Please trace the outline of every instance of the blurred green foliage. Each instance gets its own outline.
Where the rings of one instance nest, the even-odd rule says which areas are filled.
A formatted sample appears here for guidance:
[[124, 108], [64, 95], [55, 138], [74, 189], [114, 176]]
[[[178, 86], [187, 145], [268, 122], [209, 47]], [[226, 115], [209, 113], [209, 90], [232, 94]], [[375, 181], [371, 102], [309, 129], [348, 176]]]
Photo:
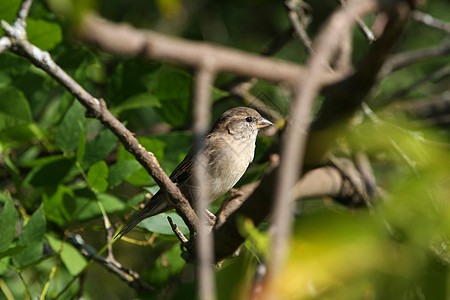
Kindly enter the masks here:
[[[53, 79], [21, 57], [4, 51], [0, 56], [0, 280], [0, 299], [71, 299], [81, 292], [84, 299], [196, 299], [192, 266], [184, 263], [179, 246], [165, 218], [170, 215], [183, 232], [189, 232], [179, 216], [171, 212], [144, 221], [139, 226], [144, 232], [132, 232], [129, 238], [114, 244], [114, 252], [118, 261], [142, 274], [142, 279], [156, 288], [153, 292], [139, 293], [97, 264], [91, 264], [67, 238], [77, 232], [97, 250], [105, 248], [104, 216], [115, 223], [131, 212], [147, 195], [158, 191], [155, 183], [135, 159], [118, 142], [117, 137], [98, 122], [84, 117], [85, 109]], [[363, 120], [342, 135], [340, 146], [350, 152], [356, 149], [369, 154], [379, 184], [386, 195], [372, 210], [351, 210], [316, 198], [300, 203], [302, 214], [296, 219], [290, 256], [275, 288], [283, 299], [450, 299], [450, 232], [449, 135], [446, 127], [426, 128], [393, 108], [379, 107], [386, 121]], [[284, 6], [278, 1], [143, 1], [77, 1], [35, 0], [31, 9], [27, 30], [29, 40], [50, 54], [63, 69], [95, 97], [104, 97], [110, 110], [137, 135], [141, 144], [154, 154], [166, 172], [170, 173], [183, 158], [191, 146], [190, 135], [192, 78], [190, 71], [176, 66], [134, 58], [115, 57], [80, 43], [74, 35], [71, 17], [93, 8], [109, 19], [190, 39], [205, 40], [256, 53], [290, 26]], [[251, 289], [259, 265], [269, 256], [266, 226], [257, 229], [247, 220], [242, 220], [241, 230], [248, 238], [238, 257], [225, 261], [216, 273], [218, 299], [243, 299]], [[450, 57], [446, 56], [420, 63], [394, 73], [384, 79], [367, 101], [376, 105], [398, 90], [450, 63]], [[446, 34], [412, 21], [397, 46], [396, 52], [411, 51], [435, 46], [447, 40]], [[251, 92], [282, 116], [288, 115], [289, 95], [283, 88], [264, 82], [257, 82]], [[230, 107], [244, 104], [220, 89], [233, 75], [220, 74], [213, 89], [213, 120]], [[307, 32], [314, 37], [325, 20], [338, 6], [337, 1], [310, 1], [312, 20]], [[423, 85], [400, 99], [425, 100], [448, 93], [449, 78], [442, 78]], [[264, 154], [273, 142], [267, 136], [257, 141], [256, 162], [238, 185], [256, 180], [265, 169]], [[306, 49], [295, 39], [283, 47], [275, 57], [300, 63], [306, 60]], [[449, 2], [445, 0], [428, 1], [423, 10], [448, 22]], [[20, 0], [1, 0], [0, 19], [13, 22]], [[356, 64], [370, 45], [359, 30], [355, 29], [353, 59]], [[143, 239], [146, 246], [133, 245]], [[370, 25], [374, 17], [365, 19]]]

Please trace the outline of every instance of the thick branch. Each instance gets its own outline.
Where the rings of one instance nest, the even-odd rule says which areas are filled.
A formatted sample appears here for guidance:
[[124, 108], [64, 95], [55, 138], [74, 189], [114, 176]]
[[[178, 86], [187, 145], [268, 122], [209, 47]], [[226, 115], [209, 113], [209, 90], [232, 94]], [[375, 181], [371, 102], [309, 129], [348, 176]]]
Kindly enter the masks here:
[[[220, 72], [228, 72], [247, 77], [255, 77], [272, 82], [292, 84], [307, 76], [302, 66], [280, 60], [247, 53], [241, 51], [207, 43], [190, 41], [165, 36], [149, 30], [137, 30], [125, 24], [115, 24], [95, 16], [91, 15], [84, 18], [80, 32], [81, 37], [85, 40], [96, 45], [103, 50], [117, 54], [131, 56], [142, 56], [146, 58], [167, 61], [193, 67], [201, 66], [205, 58], [209, 59], [211, 71]], [[327, 72], [321, 79], [326, 82], [334, 81], [335, 76]]]

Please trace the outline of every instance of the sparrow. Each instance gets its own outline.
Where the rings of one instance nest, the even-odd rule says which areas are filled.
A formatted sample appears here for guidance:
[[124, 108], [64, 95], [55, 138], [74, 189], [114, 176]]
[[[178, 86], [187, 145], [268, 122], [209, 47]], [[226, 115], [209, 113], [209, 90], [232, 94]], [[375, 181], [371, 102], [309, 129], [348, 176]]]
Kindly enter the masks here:
[[[207, 164], [205, 168], [208, 173], [208, 199], [212, 202], [230, 190], [244, 174], [254, 157], [257, 136], [259, 129], [274, 125], [264, 118], [256, 111], [247, 107], [235, 107], [223, 113], [203, 140], [202, 151]], [[195, 205], [201, 191], [195, 184], [193, 173], [196, 162], [194, 155], [197, 151], [192, 147], [185, 158], [175, 169], [169, 177], [178, 186], [191, 205]], [[160, 189], [146, 205], [116, 236], [120, 238], [126, 234], [140, 222], [145, 219], [174, 208], [165, 192]]]

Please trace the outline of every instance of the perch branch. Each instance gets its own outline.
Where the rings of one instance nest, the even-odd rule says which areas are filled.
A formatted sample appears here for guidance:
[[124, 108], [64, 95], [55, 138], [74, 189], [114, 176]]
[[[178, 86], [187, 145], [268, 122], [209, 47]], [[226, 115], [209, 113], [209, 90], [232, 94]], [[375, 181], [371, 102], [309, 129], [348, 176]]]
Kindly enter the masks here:
[[[155, 180], [162, 189], [166, 191], [170, 199], [174, 204], [178, 211], [192, 231], [196, 231], [198, 224], [197, 216], [187, 201], [178, 188], [169, 178], [159, 164], [153, 153], [147, 151], [137, 140], [134, 136], [120, 121], [115, 118], [107, 108], [104, 99], [97, 99], [91, 95], [54, 62], [49, 53], [42, 50], [30, 43], [23, 34], [25, 30], [23, 26], [24, 22], [14, 22], [13, 26], [2, 20], [2, 26], [5, 31], [7, 36], [12, 42], [10, 51], [26, 58], [37, 67], [43, 70], [57, 81], [71, 93], [87, 110], [87, 115], [97, 118], [100, 122], [112, 131], [119, 139], [127, 151], [134, 155], [137, 160]], [[28, 8], [32, 1], [24, 0], [22, 7]], [[20, 16], [26, 16], [27, 12], [19, 13]]]

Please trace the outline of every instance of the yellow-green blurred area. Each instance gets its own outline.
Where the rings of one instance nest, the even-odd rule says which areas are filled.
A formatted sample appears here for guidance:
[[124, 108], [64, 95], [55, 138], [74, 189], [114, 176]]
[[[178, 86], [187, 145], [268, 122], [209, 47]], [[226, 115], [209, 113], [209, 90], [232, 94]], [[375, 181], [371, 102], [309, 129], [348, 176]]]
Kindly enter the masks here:
[[[236, 256], [220, 263], [215, 270], [218, 300], [246, 299], [250, 293], [264, 287], [277, 294], [276, 299], [450, 300], [450, 194], [449, 73], [450, 57], [447, 52], [384, 75], [365, 99], [367, 106], [357, 113], [329, 150], [338, 157], [353, 158], [356, 153], [364, 153], [370, 162], [379, 190], [370, 207], [354, 209], [339, 204], [330, 199], [306, 199], [298, 201], [289, 251], [280, 274], [271, 287], [260, 286], [265, 264], [270, 257], [270, 218], [259, 227], [247, 219], [239, 219], [239, 230], [247, 239]], [[185, 234], [189, 231], [174, 211], [148, 219], [111, 247], [114, 258], [124, 267], [137, 272], [143, 282], [154, 288], [145, 292], [131, 287], [100, 263], [83, 255], [72, 240], [74, 236], [82, 238], [96, 255], [107, 256], [105, 219], [117, 225], [138, 208], [138, 204], [159, 190], [156, 183], [118, 141], [117, 137], [96, 120], [85, 118], [85, 108], [54, 79], [18, 55], [5, 51], [0, 54], [0, 225], [0, 299], [197, 299], [194, 265], [185, 263], [182, 250], [167, 221], [169, 215]], [[290, 24], [283, 1], [263, 0], [194, 1], [180, 0], [97, 0], [34, 0], [29, 14], [27, 32], [30, 42], [50, 53], [55, 62], [96, 98], [104, 98], [110, 111], [134, 133], [141, 144], [157, 158], [166, 173], [170, 173], [182, 160], [192, 145], [192, 88], [194, 80], [191, 69], [162, 62], [108, 54], [79, 40], [74, 27], [82, 14], [93, 11], [107, 19], [181, 38], [215, 43], [256, 54], [289, 30]], [[450, 39], [447, 32], [410, 20], [393, 50], [394, 55], [447, 45]], [[249, 91], [278, 115], [277, 124], [289, 124], [290, 92], [281, 86], [259, 81]], [[218, 74], [212, 90], [212, 121], [232, 106], [248, 106], [251, 101], [234, 96], [224, 87], [235, 75]], [[310, 21], [306, 30], [313, 41], [326, 20], [339, 6], [339, 0], [302, 2]], [[255, 181], [262, 176], [277, 136], [259, 136], [254, 162], [237, 186]], [[273, 57], [300, 64], [305, 63], [309, 53], [300, 40], [295, 38], [284, 45]], [[446, 0], [430, 0], [419, 9], [449, 25], [450, 2]], [[358, 27], [354, 27], [352, 61], [356, 67], [371, 45]], [[0, 19], [13, 23], [20, 0], [0, 0]], [[377, 17], [369, 16], [363, 19], [370, 29]], [[323, 97], [319, 95], [314, 113], [319, 112]], [[437, 104], [431, 114], [426, 114], [432, 101]]]
[[[394, 123], [365, 121], [345, 137], [349, 147], [363, 150], [371, 159], [381, 192], [372, 209], [362, 209], [348, 210], [341, 207], [327, 205], [327, 209], [307, 210], [296, 218], [290, 245], [289, 254], [286, 258], [284, 267], [271, 289], [279, 299], [450, 299], [449, 265], [450, 261], [450, 168], [450, 152], [446, 140], [439, 139], [436, 134], [437, 130], [425, 130], [420, 133], [407, 129], [409, 125], [400, 122]], [[250, 227], [246, 231], [260, 254], [267, 254], [268, 241]]]

